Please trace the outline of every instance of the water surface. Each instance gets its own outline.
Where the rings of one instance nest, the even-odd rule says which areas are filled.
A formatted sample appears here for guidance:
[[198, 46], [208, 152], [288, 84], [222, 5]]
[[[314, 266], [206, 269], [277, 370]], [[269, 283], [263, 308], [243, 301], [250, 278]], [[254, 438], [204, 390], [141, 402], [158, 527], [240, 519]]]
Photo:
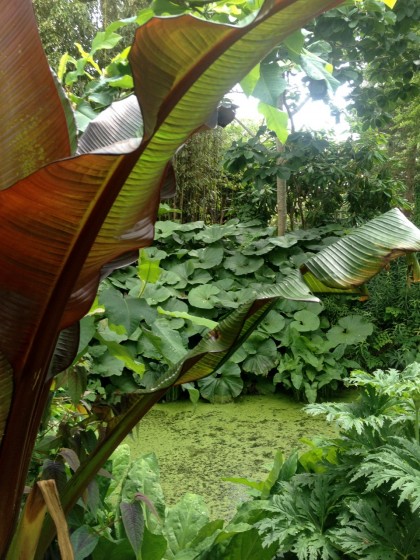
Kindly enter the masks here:
[[300, 439], [335, 433], [332, 428], [321, 418], [308, 417], [302, 410], [302, 406], [285, 395], [245, 396], [232, 403], [219, 405], [199, 402], [196, 408], [189, 400], [156, 405], [141, 422], [132, 437], [126, 439], [132, 450], [133, 457], [154, 451], [159, 459], [162, 486], [168, 504], [174, 504], [188, 491], [205, 497], [212, 518], [230, 518], [238, 501], [246, 499], [248, 493], [244, 487], [222, 481], [223, 477], [243, 477], [259, 480], [264, 479], [279, 448], [286, 455], [296, 448], [303, 449], [308, 448]]

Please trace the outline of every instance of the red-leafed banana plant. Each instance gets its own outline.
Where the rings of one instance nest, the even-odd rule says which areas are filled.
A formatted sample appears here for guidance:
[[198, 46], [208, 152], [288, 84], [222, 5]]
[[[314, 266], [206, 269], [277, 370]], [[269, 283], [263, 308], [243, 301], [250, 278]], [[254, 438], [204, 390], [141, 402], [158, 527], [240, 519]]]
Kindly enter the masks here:
[[[186, 139], [208, 121], [222, 96], [280, 41], [317, 14], [342, 2], [335, 0], [267, 0], [253, 23], [239, 28], [200, 21], [189, 16], [165, 19], [153, 18], [137, 31], [130, 56], [135, 88], [144, 123], [142, 137], [133, 129], [130, 110], [116, 103], [115, 114], [100, 131], [101, 138], [87, 136], [75, 156], [71, 113], [50, 73], [40, 42], [30, 0], [1, 0], [0, 70], [2, 75], [0, 105], [1, 128], [0, 219], [0, 508], [3, 515], [0, 525], [0, 558], [25, 557], [17, 544], [8, 555], [19, 512], [25, 479], [37, 431], [48, 397], [52, 375], [71, 362], [77, 345], [77, 321], [89, 310], [101, 276], [133, 258], [136, 250], [151, 243], [159, 201], [173, 154]], [[312, 298], [299, 277], [263, 296], [262, 302], [249, 303], [229, 325], [215, 330], [176, 372], [170, 372], [153, 394], [147, 395], [109, 432], [105, 445], [96, 451], [89, 462], [81, 466], [61, 498], [65, 511], [71, 508], [100, 465], [131, 428], [171, 384], [207, 375], [246, 335], [277, 296]], [[345, 271], [348, 287], [367, 279], [395, 252], [419, 250], [419, 237], [398, 213], [392, 218], [404, 234], [400, 243], [384, 241], [380, 250], [374, 244], [375, 266], [364, 272], [365, 254], [361, 251], [360, 271], [351, 258]], [[337, 288], [339, 283], [334, 260], [328, 257], [323, 282]], [[54, 531], [47, 522], [37, 551], [40, 559]], [[315, 263], [313, 271], [308, 264], [307, 277], [323, 268]]]

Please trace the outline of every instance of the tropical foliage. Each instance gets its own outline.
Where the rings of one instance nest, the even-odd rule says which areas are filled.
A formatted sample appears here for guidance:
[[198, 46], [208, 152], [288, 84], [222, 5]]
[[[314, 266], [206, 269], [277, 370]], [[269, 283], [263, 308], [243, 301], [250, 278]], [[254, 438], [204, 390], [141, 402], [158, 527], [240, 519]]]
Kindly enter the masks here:
[[[179, 145], [209, 121], [223, 95], [283, 39], [314, 15], [340, 2], [296, 0], [286, 4], [280, 0], [264, 5], [255, 19], [245, 26], [216, 25], [189, 17], [150, 20], [138, 30], [125, 66], [130, 62], [135, 95], [114, 104], [88, 127], [76, 147], [76, 131], [70, 106], [50, 72], [40, 43], [30, 0], [20, 0], [12, 4], [3, 1], [1, 16], [5, 33], [0, 37], [5, 73], [12, 57], [17, 69], [3, 82], [2, 145], [3, 160], [0, 212], [3, 244], [0, 249], [0, 335], [0, 422], [1, 450], [0, 510], [10, 512], [0, 526], [0, 556], [8, 559], [42, 557], [57, 530], [59, 547], [64, 558], [73, 556], [62, 511], [67, 515], [87, 489], [102, 464], [143, 415], [173, 385], [193, 381], [212, 373], [245, 341], [279, 296], [294, 300], [315, 301], [307, 286], [317, 290], [352, 290], [378, 271], [394, 255], [419, 250], [418, 231], [397, 211], [365, 228], [352, 240], [340, 242], [338, 249], [343, 258], [340, 267], [343, 278], [335, 273], [335, 258], [330, 249], [306, 262], [298, 272], [258, 294], [221, 321], [184, 359], [166, 372], [116, 421], [102, 421], [99, 444], [90, 441], [91, 453], [80, 465], [68, 454], [74, 474], [61, 489], [53, 480], [54, 466], [46, 470], [49, 480], [35, 482], [14, 533], [34, 442], [47, 405], [54, 376], [72, 363], [79, 346], [79, 321], [92, 305], [100, 277], [136, 259], [138, 248], [151, 244], [159, 199], [172, 191], [173, 179], [170, 162]], [[88, 63], [99, 72], [99, 83], [105, 75], [88, 53], [81, 52], [81, 61], [70, 61], [85, 79], [89, 80]], [[86, 100], [75, 91], [71, 100], [80, 107]], [[100, 49], [112, 33], [99, 36]], [[103, 107], [110, 101], [89, 99]], [[106, 88], [112, 87], [105, 76]]]
[[[144, 122], [142, 133], [126, 125], [126, 103], [115, 109], [114, 120], [105, 127], [111, 135], [88, 139], [78, 157], [70, 157], [75, 150], [75, 131], [70, 110], [51, 75], [38, 35], [31, 2], [2, 3], [2, 28], [9, 31], [0, 37], [4, 64], [13, 59], [17, 69], [3, 85], [3, 99], [9, 100], [3, 107], [1, 144], [4, 162], [1, 187], [2, 246], [0, 251], [1, 327], [0, 368], [1, 396], [1, 435], [0, 462], [3, 474], [0, 484], [0, 509], [10, 513], [0, 526], [0, 555], [5, 556], [10, 545], [33, 446], [47, 401], [52, 377], [72, 361], [77, 347], [77, 322], [88, 310], [95, 296], [99, 276], [131, 260], [138, 248], [149, 244], [153, 236], [153, 223], [169, 161], [178, 147], [208, 119], [221, 97], [279, 42], [313, 15], [337, 2], [299, 0], [286, 6], [280, 1], [265, 7], [249, 26], [237, 28], [193, 20], [189, 16], [150, 21], [139, 30], [129, 56], [136, 91]], [[62, 499], [66, 511], [77, 500], [99, 466], [139, 417], [137, 412], [108, 441], [108, 451], [89, 464], [88, 473], [78, 468], [70, 494]], [[39, 530], [45, 510], [43, 505], [35, 522], [30, 510], [40, 499], [37, 485], [27, 507], [12, 554], [19, 555], [26, 540], [20, 537], [31, 523]], [[142, 401], [143, 414], [159, 397], [158, 393]], [[31, 529], [30, 551], [36, 548], [37, 531]], [[54, 347], [61, 332], [55, 360], [51, 361]]]
[[[114, 478], [106, 478], [109, 473], [103, 471], [98, 492], [102, 502], [92, 500], [94, 493], [89, 494], [86, 510], [80, 505], [75, 508], [70, 521], [75, 527], [72, 538], [77, 558], [101, 558], [111, 553], [128, 559], [145, 557], [160, 560], [242, 560], [246, 558], [272, 559], [282, 557], [302, 560], [368, 558], [417, 560], [420, 542], [419, 493], [420, 461], [419, 449], [420, 373], [419, 363], [415, 363], [404, 371], [391, 370], [369, 373], [354, 371], [347, 382], [356, 392], [351, 402], [315, 404], [307, 407], [307, 412], [314, 415], [323, 414], [340, 429], [337, 437], [310, 441], [308, 450], [300, 454], [295, 452], [285, 459], [280, 452], [276, 454], [274, 464], [266, 479], [261, 481], [233, 478], [228, 481], [249, 487], [252, 498], [241, 505], [231, 521], [210, 520], [203, 498], [188, 494], [172, 507], [166, 506], [159, 480], [159, 472], [155, 456], [147, 455], [132, 461], [128, 445], [120, 446], [107, 465]], [[71, 465], [71, 453], [64, 451]]]
[[[98, 301], [89, 315], [81, 321], [82, 337], [81, 359], [56, 380], [69, 386], [73, 401], [77, 403], [82, 393], [85, 401], [124, 406], [125, 394], [152, 387], [165, 370], [178, 362], [208, 328], [213, 328], [227, 313], [272, 284], [282, 281], [313, 255], [340, 238], [344, 233], [340, 225], [290, 233], [280, 239], [274, 236], [274, 227], [265, 227], [257, 221], [247, 223], [231, 220], [223, 225], [206, 226], [201, 222], [181, 224], [168, 221], [156, 222], [155, 246], [141, 251], [139, 264], [114, 273], [100, 287]], [[275, 390], [275, 384], [293, 391], [297, 397], [314, 402], [319, 391], [323, 396], [337, 387], [339, 383], [357, 363], [348, 359], [348, 355], [373, 332], [373, 323], [352, 311], [337, 318], [335, 324], [330, 323], [320, 303], [278, 302], [258, 328], [218, 373], [198, 382], [199, 395], [213, 402], [228, 402], [244, 391]], [[196, 395], [191, 386], [187, 385], [190, 395]]]
[[274, 139], [263, 126], [254, 137], [234, 142], [225, 155], [225, 166], [234, 181], [240, 185], [230, 211], [243, 218], [258, 217], [266, 223], [272, 219], [276, 203], [276, 182], [278, 177], [288, 180], [287, 203], [288, 223], [290, 229], [315, 227], [333, 222], [361, 223], [393, 207], [410, 208], [404, 197], [406, 187], [403, 182], [394, 178], [390, 172], [391, 161], [386, 152], [386, 140], [378, 135], [363, 135], [357, 140], [350, 138], [345, 141], [338, 142], [324, 133], [298, 132], [289, 135], [280, 162]]

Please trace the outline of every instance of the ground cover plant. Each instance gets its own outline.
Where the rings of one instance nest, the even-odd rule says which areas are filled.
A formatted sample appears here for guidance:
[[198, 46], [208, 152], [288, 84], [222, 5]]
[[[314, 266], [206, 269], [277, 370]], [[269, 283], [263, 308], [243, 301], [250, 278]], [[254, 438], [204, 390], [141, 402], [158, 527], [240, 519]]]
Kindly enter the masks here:
[[[415, 363], [401, 372], [396, 370], [378, 371], [370, 374], [356, 370], [349, 379], [349, 385], [360, 388], [360, 394], [353, 402], [314, 404], [307, 407], [308, 414], [324, 414], [329, 421], [337, 423], [340, 429], [340, 437], [312, 443], [312, 449], [300, 456], [294, 455], [278, 467], [276, 480], [267, 480], [265, 489], [260, 492], [261, 502], [256, 501], [248, 513], [266, 546], [277, 545], [277, 551], [301, 560], [347, 558], [382, 558], [415, 560], [419, 558], [420, 533], [419, 494], [420, 459], [419, 454], [419, 363]], [[264, 515], [256, 520], [258, 508]]]
[[[136, 258], [138, 248], [150, 244], [160, 195], [167, 195], [173, 184], [169, 163], [176, 149], [209, 119], [223, 94], [250, 70], [276, 44], [314, 15], [338, 2], [300, 0], [285, 3], [280, 0], [262, 8], [258, 17], [245, 27], [218, 26], [188, 17], [150, 20], [139, 29], [129, 56], [138, 104], [134, 97], [121, 101], [89, 129], [78, 144], [76, 157], [75, 130], [69, 105], [51, 75], [40, 45], [30, 0], [2, 4], [2, 44], [4, 72], [13, 58], [17, 70], [3, 83], [5, 100], [1, 141], [4, 159], [0, 211], [3, 244], [0, 249], [1, 276], [0, 419], [1, 448], [0, 510], [10, 512], [0, 526], [0, 557], [42, 557], [56, 531], [50, 517], [43, 523], [47, 507], [55, 521], [63, 558], [72, 554], [59, 502], [68, 514], [107, 457], [144, 414], [174, 383], [189, 382], [212, 372], [238, 344], [242, 343], [278, 296], [294, 299], [315, 300], [297, 272], [276, 286], [268, 287], [257, 301], [252, 299], [219, 324], [178, 367], [171, 370], [116, 422], [105, 423], [100, 446], [93, 442], [91, 455], [75, 469], [73, 477], [58, 494], [54, 480], [38, 481], [33, 488], [13, 538], [26, 476], [36, 435], [49, 399], [53, 376], [71, 363], [78, 349], [78, 320], [90, 309], [100, 277]], [[418, 231], [396, 212], [360, 233], [367, 236], [360, 256], [373, 263], [353, 281], [357, 269], [350, 242], [342, 244], [349, 257], [342, 260], [342, 272], [350, 273], [343, 283], [333, 272], [328, 251], [302, 266], [302, 273], [310, 287], [326, 289], [328, 282], [336, 289], [352, 289], [376, 272], [394, 252], [417, 251], [419, 244]], [[371, 227], [385, 244], [369, 243]], [[316, 275], [321, 275], [323, 282], [314, 280]]]
[[[230, 311], [269, 284], [283, 280], [310, 257], [340, 238], [348, 230], [332, 225], [316, 229], [294, 232], [278, 238], [273, 227], [265, 227], [258, 221], [244, 223], [230, 219], [226, 224], [207, 226], [202, 222], [183, 224], [167, 221], [157, 222], [154, 247], [141, 251], [139, 264], [114, 273], [100, 287], [98, 301], [90, 316], [82, 320], [82, 336], [86, 351], [77, 363], [62, 376], [62, 381], [70, 385], [75, 404], [86, 389], [85, 400], [99, 399], [112, 405], [124, 404], [124, 395], [142, 388], [150, 389], [167, 368], [177, 363], [208, 328], [212, 328]], [[274, 391], [276, 385], [293, 391], [298, 398], [312, 402], [321, 394], [337, 389], [339, 383], [357, 363], [345, 356], [373, 332], [373, 323], [360, 314], [350, 311], [341, 315], [333, 325], [324, 313], [322, 303], [290, 302], [277, 303], [253, 334], [217, 373], [197, 382], [200, 396], [212, 402], [227, 402], [245, 391]], [[189, 383], [185, 388], [195, 399], [198, 393]]]

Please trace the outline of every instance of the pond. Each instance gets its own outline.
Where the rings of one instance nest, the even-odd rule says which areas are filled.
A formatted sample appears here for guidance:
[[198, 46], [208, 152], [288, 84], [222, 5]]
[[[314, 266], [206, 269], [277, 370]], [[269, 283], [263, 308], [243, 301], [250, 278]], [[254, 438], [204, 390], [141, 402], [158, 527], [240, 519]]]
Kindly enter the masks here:
[[247, 489], [242, 486], [223, 481], [223, 477], [243, 477], [259, 480], [265, 479], [276, 452], [279, 448], [285, 455], [298, 448], [302, 450], [308, 448], [300, 439], [335, 434], [334, 429], [321, 418], [310, 417], [302, 411], [302, 406], [285, 395], [244, 396], [229, 404], [212, 404], [201, 402], [195, 407], [189, 400], [156, 405], [141, 422], [131, 437], [125, 441], [131, 446], [133, 458], [146, 453], [155, 452], [158, 458], [161, 472], [161, 482], [168, 505], [176, 503], [185, 493], [190, 492], [201, 495], [205, 498], [212, 518], [230, 518], [235, 510], [236, 504], [247, 497]]

